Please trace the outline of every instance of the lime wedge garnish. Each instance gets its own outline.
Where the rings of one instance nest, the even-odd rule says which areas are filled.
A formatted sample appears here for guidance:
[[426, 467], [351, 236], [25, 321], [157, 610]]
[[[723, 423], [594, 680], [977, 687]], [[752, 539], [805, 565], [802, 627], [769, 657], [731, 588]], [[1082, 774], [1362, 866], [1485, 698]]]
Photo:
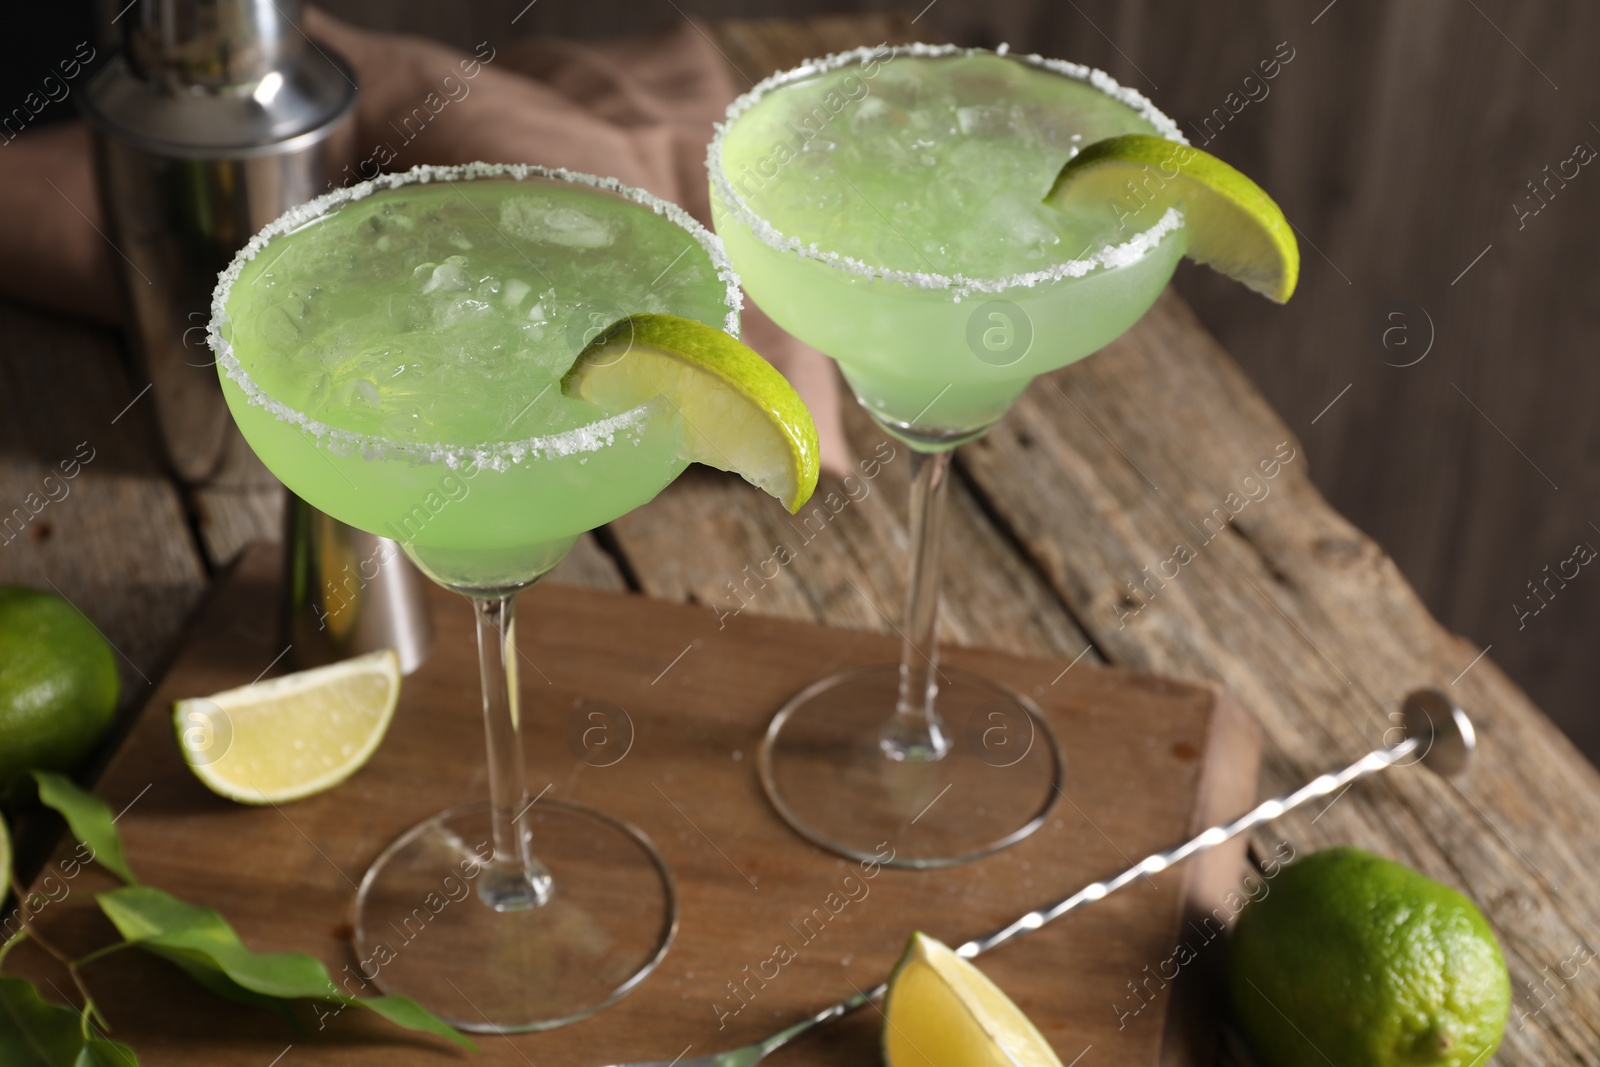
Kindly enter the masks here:
[[1280, 303], [1287, 301], [1298, 283], [1299, 254], [1294, 232], [1278, 205], [1252, 180], [1223, 161], [1197, 148], [1152, 135], [1128, 134], [1090, 143], [1063, 167], [1045, 201], [1106, 204], [1133, 229], [1133, 220], [1147, 220], [1151, 226], [1167, 208], [1177, 206], [1184, 214], [1188, 256]]
[[913, 934], [901, 960], [890, 977], [884, 1008], [883, 1052], [888, 1067], [1061, 1067], [1049, 1044], [1016, 1005], [981, 972], [942, 943], [919, 933]]
[[736, 473], [780, 500], [793, 514], [812, 495], [820, 472], [817, 430], [804, 403], [785, 378], [759, 355], [723, 331], [699, 322], [666, 314], [641, 314], [624, 318], [606, 329], [580, 355], [562, 381], [563, 391], [612, 410], [625, 410], [662, 396], [678, 410], [683, 424], [681, 456], [688, 460]]
[[386, 649], [344, 661], [233, 689], [204, 698], [181, 700], [175, 704], [174, 723], [185, 762], [208, 788], [223, 796], [247, 804], [279, 803], [309, 796], [341, 783], [367, 762], [386, 732], [394, 711], [402, 678], [396, 652]]
[[0, 893], [8, 892], [11, 880], [12, 866], [12, 847], [8, 831], [3, 817], [0, 817]]

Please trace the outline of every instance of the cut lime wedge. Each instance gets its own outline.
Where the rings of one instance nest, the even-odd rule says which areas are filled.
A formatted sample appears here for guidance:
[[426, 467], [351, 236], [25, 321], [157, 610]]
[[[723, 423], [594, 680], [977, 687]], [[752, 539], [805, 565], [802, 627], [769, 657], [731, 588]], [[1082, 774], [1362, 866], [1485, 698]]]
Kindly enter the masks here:
[[1277, 204], [1251, 179], [1223, 161], [1197, 148], [1152, 135], [1128, 134], [1090, 143], [1063, 167], [1045, 201], [1063, 204], [1076, 203], [1106, 204], [1131, 228], [1148, 228], [1171, 206], [1183, 210], [1188, 256], [1280, 303], [1287, 301], [1296, 287], [1300, 256], [1293, 230]]
[[9, 892], [12, 872], [12, 847], [10, 837], [3, 817], [0, 817], [0, 895]]
[[177, 701], [173, 715], [179, 746], [189, 767], [211, 791], [246, 804], [275, 804], [310, 796], [338, 785], [366, 763], [382, 739], [393, 716], [401, 681], [397, 653], [386, 649], [349, 660], [233, 689], [209, 697]]
[[627, 410], [662, 396], [678, 410], [683, 424], [682, 457], [688, 460], [736, 473], [777, 498], [793, 513], [811, 496], [819, 475], [819, 447], [816, 429], [808, 409], [787, 380], [758, 354], [721, 330], [692, 320], [664, 314], [643, 314], [627, 317], [610, 326], [583, 351], [562, 381], [563, 391], [612, 410]]
[[938, 941], [916, 932], [890, 978], [884, 1006], [883, 1052], [888, 1067], [1061, 1067], [1051, 1047], [1018, 1007], [979, 970]]

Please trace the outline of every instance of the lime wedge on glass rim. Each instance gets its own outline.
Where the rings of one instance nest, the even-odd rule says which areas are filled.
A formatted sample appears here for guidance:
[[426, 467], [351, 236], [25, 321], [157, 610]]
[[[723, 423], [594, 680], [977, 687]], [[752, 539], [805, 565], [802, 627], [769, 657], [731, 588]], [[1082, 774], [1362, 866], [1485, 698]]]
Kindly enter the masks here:
[[915, 932], [891, 976], [884, 1004], [883, 1054], [887, 1067], [1060, 1067], [1060, 1062], [1048, 1043], [1017, 1006], [977, 968], [937, 940]]
[[1064, 165], [1045, 200], [1054, 203], [1105, 203], [1128, 225], [1141, 229], [1154, 224], [1167, 209], [1175, 206], [1184, 213], [1188, 256], [1278, 302], [1287, 302], [1297, 285], [1300, 258], [1293, 229], [1276, 203], [1249, 177], [1212, 155], [1188, 145], [1153, 135], [1129, 134], [1090, 143]]
[[398, 655], [390, 648], [347, 660], [236, 688], [204, 698], [180, 700], [174, 706], [174, 723], [180, 749], [188, 766], [207, 787], [222, 796], [246, 804], [275, 804], [303, 798], [332, 788], [360, 769], [379, 745], [392, 719], [401, 683]]
[[562, 391], [612, 410], [624, 410], [662, 396], [678, 410], [683, 424], [682, 458], [738, 474], [776, 498], [794, 514], [813, 492], [819, 475], [819, 447], [816, 429], [808, 409], [788, 381], [761, 356], [725, 332], [697, 321], [664, 314], [642, 314], [625, 317], [604, 330], [580, 355], [562, 380]]

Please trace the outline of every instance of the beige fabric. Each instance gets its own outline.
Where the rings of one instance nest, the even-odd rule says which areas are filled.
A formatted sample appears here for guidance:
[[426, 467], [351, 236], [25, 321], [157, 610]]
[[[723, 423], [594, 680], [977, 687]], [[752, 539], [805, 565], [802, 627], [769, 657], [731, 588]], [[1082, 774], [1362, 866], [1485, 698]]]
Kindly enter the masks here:
[[[428, 39], [360, 30], [311, 8], [304, 19], [307, 33], [337, 50], [355, 67], [361, 88], [357, 118], [357, 160], [348, 175], [353, 181], [420, 163], [529, 162], [609, 175], [675, 202], [709, 225], [704, 155], [712, 124], [735, 94], [725, 63], [698, 26], [685, 21], [673, 30], [643, 38], [589, 42], [531, 39], [500, 47], [484, 43], [470, 55]], [[0, 183], [12, 208], [0, 216], [0, 293], [110, 323], [121, 319], [114, 251], [105, 240], [93, 184], [88, 134], [79, 122], [28, 133], [0, 149]], [[781, 369], [809, 402], [822, 437], [824, 467], [839, 474], [848, 468], [848, 454], [839, 419], [837, 377], [827, 359], [786, 334], [756, 308], [746, 305], [744, 339]]]

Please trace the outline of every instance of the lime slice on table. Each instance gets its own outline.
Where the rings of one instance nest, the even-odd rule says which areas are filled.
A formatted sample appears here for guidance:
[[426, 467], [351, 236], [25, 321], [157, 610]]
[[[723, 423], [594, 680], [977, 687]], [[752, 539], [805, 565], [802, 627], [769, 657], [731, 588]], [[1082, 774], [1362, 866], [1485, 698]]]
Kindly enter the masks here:
[[1089, 143], [1063, 167], [1045, 201], [1057, 203], [1085, 202], [1110, 204], [1120, 217], [1147, 219], [1151, 225], [1171, 206], [1183, 211], [1189, 258], [1208, 266], [1280, 303], [1288, 301], [1297, 284], [1300, 257], [1293, 229], [1276, 203], [1251, 179], [1218, 158], [1196, 148], [1153, 135], [1129, 134]]
[[402, 680], [396, 652], [387, 649], [355, 658], [175, 704], [174, 723], [185, 762], [207, 787], [224, 797], [248, 804], [280, 803], [313, 795], [340, 783], [366, 763], [382, 739], [392, 718]]
[[884, 1006], [883, 1053], [890, 1067], [1061, 1067], [1051, 1047], [1020, 1009], [979, 970], [938, 941], [916, 932], [890, 978]]
[[597, 337], [580, 355], [562, 381], [563, 391], [612, 410], [630, 410], [661, 395], [681, 413], [683, 425], [682, 458], [736, 473], [780, 500], [793, 514], [810, 497], [819, 476], [818, 435], [807, 407], [786, 379], [762, 357], [725, 332], [699, 322], [665, 314], [639, 314], [619, 320]]

